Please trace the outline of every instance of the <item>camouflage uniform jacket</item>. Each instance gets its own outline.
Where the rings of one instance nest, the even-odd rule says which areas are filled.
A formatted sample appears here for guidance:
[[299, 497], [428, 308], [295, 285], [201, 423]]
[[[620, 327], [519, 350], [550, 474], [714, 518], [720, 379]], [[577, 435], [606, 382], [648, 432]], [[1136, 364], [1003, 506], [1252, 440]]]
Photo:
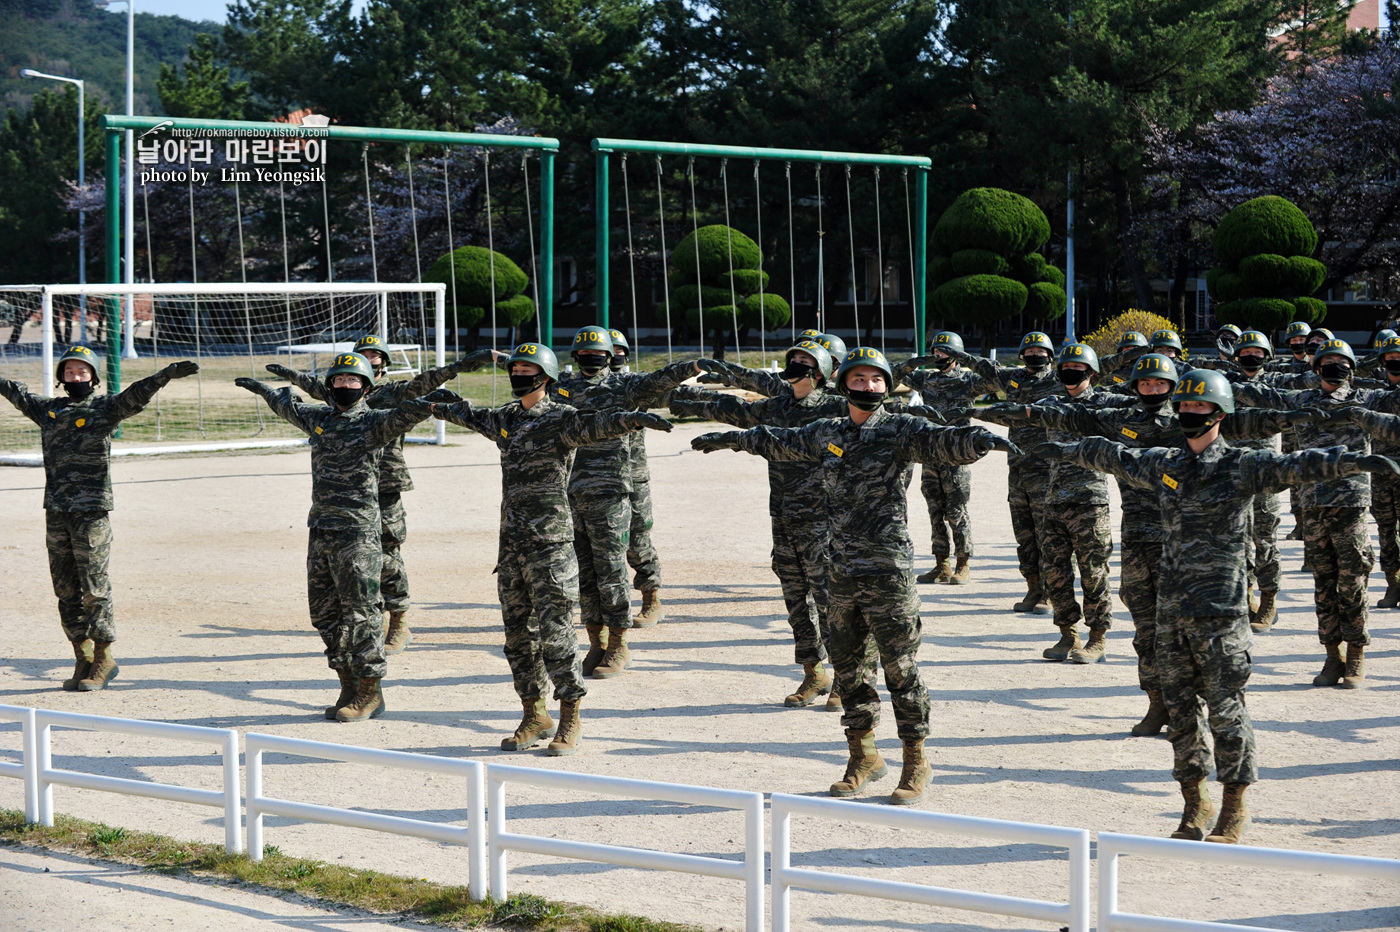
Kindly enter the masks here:
[[[447, 366], [425, 370], [412, 379], [381, 382], [364, 396], [365, 403], [372, 409], [398, 408], [404, 401], [417, 398], [434, 390], [468, 369], [459, 362]], [[403, 435], [397, 435], [385, 448], [379, 467], [379, 490], [381, 494], [412, 491], [413, 485], [403, 453], [404, 441]], [[329, 393], [324, 381], [306, 373], [295, 372], [291, 380], [294, 386], [319, 401], [329, 402]]]
[[308, 435], [312, 453], [312, 505], [308, 518], [308, 527], [330, 530], [379, 529], [379, 462], [388, 443], [428, 417], [426, 406], [420, 411], [404, 408], [372, 411], [363, 398], [343, 413], [331, 405], [309, 404], [300, 400], [289, 387], [276, 390], [263, 386], [262, 394], [271, 410]]
[[820, 419], [800, 428], [757, 427], [738, 434], [739, 449], [771, 459], [817, 463], [824, 488], [831, 534], [830, 567], [848, 577], [912, 572], [913, 548], [907, 525], [907, 492], [915, 462], [945, 466], [971, 464], [983, 455], [976, 442], [986, 432], [978, 428], [941, 428], [915, 416], [876, 410], [862, 426], [847, 417]]
[[[990, 386], [991, 390], [1005, 395], [1009, 403], [1027, 405], [1063, 391], [1051, 365], [1037, 372], [1023, 366], [1004, 367], [989, 359], [964, 353], [948, 352], [955, 360], [965, 366]], [[1009, 439], [1023, 450], [1048, 439], [1045, 430], [1023, 420], [1009, 425]], [[1049, 468], [1042, 460], [1028, 459], [1013, 454], [1008, 457], [1008, 467], [1049, 476]]]
[[58, 512], [111, 511], [114, 505], [110, 476], [110, 439], [122, 421], [139, 413], [171, 379], [159, 373], [133, 383], [117, 395], [93, 394], [80, 402], [64, 397], [47, 398], [29, 393], [24, 383], [0, 378], [0, 393], [39, 428], [45, 473], [44, 509]]
[[572, 541], [575, 533], [568, 498], [569, 479], [577, 448], [623, 438], [632, 430], [624, 420], [628, 412], [618, 409], [601, 412], [582, 412], [546, 397], [528, 409], [516, 400], [494, 409], [474, 406], [467, 402], [433, 405], [434, 416], [480, 433], [497, 444], [502, 467], [501, 546], [506, 547], [506, 537], [553, 543]]
[[[549, 384], [548, 394], [554, 401], [588, 412], [641, 410], [657, 405], [663, 396], [694, 374], [694, 362], [686, 361], [672, 364], [648, 374], [615, 372], [605, 369], [590, 378], [579, 374]], [[576, 454], [569, 482], [569, 491], [577, 496], [592, 493], [627, 494], [633, 490], [633, 466], [629, 436], [625, 433], [619, 436], [588, 445]]]
[[[1389, 414], [1400, 414], [1400, 383], [1388, 391], [1378, 392], [1370, 396], [1366, 406], [1371, 410]], [[1395, 443], [1377, 436], [1373, 435], [1372, 440], [1373, 452], [1393, 457], [1400, 455], [1400, 443]]]
[[[926, 369], [913, 369], [901, 363], [893, 369], [895, 382], [902, 382], [921, 394], [924, 404], [934, 408], [941, 413], [972, 407], [978, 396], [997, 391], [998, 387], [971, 371], [955, 364], [946, 370]], [[949, 422], [954, 426], [968, 426], [970, 421], [967, 415]]]
[[1157, 494], [1165, 533], [1158, 591], [1158, 613], [1181, 618], [1241, 615], [1245, 612], [1248, 545], [1247, 521], [1252, 511], [1252, 496], [1306, 483], [1343, 481], [1359, 471], [1353, 463], [1343, 462], [1344, 448], [1313, 449], [1291, 454], [1244, 450], [1219, 439], [1197, 455], [1188, 447], [1132, 450], [1104, 438], [1088, 438], [1067, 446], [1066, 456], [1080, 466], [1106, 472]]
[[[1082, 468], [1068, 461], [1051, 461], [1044, 501], [1051, 504], [1076, 504], [1107, 505], [1109, 501], [1107, 480], [1101, 473]], [[1126, 399], [1130, 405], [1134, 403], [1125, 396], [1103, 390], [1091, 385], [1077, 396], [1071, 397], [1057, 378], [1055, 384], [1058, 393], [1040, 399], [1027, 407], [1034, 409], [1057, 409], [1072, 405], [1098, 408], [1102, 406], [1121, 407]], [[1053, 442], [1068, 442], [1078, 439], [1079, 433], [1066, 423], [1064, 427], [1058, 426], [1051, 419], [1037, 412], [1007, 416], [988, 412], [979, 414], [982, 420], [1009, 425], [1028, 421], [1044, 430], [1047, 439]]]
[[[1249, 383], [1234, 386], [1237, 404], [1291, 410], [1313, 407], [1325, 409], [1356, 404], [1369, 407], [1387, 393], [1376, 390], [1356, 389], [1348, 384], [1329, 394], [1320, 388], [1290, 391]], [[1308, 483], [1299, 488], [1299, 501], [1302, 507], [1343, 508], [1368, 508], [1370, 503], [1370, 474], [1360, 471], [1329, 481]], [[1296, 444], [1300, 449], [1342, 447], [1357, 453], [1370, 453], [1369, 436], [1363, 428], [1343, 415], [1327, 421], [1316, 421], [1295, 426], [1293, 432]]]
[[756, 369], [741, 367], [735, 367], [737, 371], [722, 374], [720, 381], [727, 386], [737, 388], [767, 397], [774, 397], [792, 393], [792, 385], [782, 378], [780, 373], [766, 369]]

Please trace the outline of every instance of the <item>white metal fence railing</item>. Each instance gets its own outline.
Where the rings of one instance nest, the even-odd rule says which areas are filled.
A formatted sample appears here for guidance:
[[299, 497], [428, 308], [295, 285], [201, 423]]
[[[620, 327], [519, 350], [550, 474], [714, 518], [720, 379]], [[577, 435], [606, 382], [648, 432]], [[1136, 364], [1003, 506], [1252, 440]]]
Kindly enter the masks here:
[[38, 757], [36, 749], [36, 709], [0, 704], [0, 720], [20, 723], [22, 728], [21, 763], [0, 762], [0, 777], [23, 780], [25, 804], [24, 808], [26, 821], [32, 823], [38, 822], [38, 781], [37, 777]]
[[[763, 795], [758, 793], [542, 770], [494, 764], [488, 768], [489, 797], [488, 838], [491, 895], [498, 900], [506, 900], [507, 850], [639, 868], [673, 871], [740, 880], [745, 882], [745, 929], [749, 932], [764, 932], [764, 864]], [[511, 783], [632, 798], [656, 800], [742, 811], [745, 819], [745, 842], [742, 861], [506, 832], [505, 783]]]
[[[413, 753], [367, 748], [250, 733], [245, 735], [247, 790], [248, 842], [249, 855], [255, 861], [263, 858], [263, 817], [267, 814], [428, 839], [465, 847], [468, 852], [468, 894], [475, 900], [485, 897], [486, 852], [484, 794], [484, 763]], [[379, 766], [459, 777], [466, 781], [468, 824], [464, 827], [444, 823], [313, 804], [263, 796], [263, 752], [274, 752], [307, 758]]]
[[[45, 826], [53, 826], [53, 785], [61, 785], [222, 808], [224, 812], [226, 850], [230, 853], [242, 852], [241, 800], [238, 774], [239, 748], [237, 731], [40, 709], [35, 711], [35, 748], [38, 821]], [[53, 768], [51, 762], [51, 728], [56, 726], [96, 732], [127, 734], [169, 740], [212, 744], [220, 747], [223, 775], [223, 790], [211, 790]]]
[[[1069, 932], [1088, 932], [1090, 909], [1090, 832], [1084, 830], [961, 816], [775, 793], [771, 799], [773, 828], [771, 882], [773, 932], [788, 932], [790, 925], [790, 891], [794, 888], [831, 893], [883, 898], [943, 907], [1026, 918], [1067, 925]], [[794, 814], [871, 824], [1063, 847], [1069, 851], [1069, 894], [1067, 902], [1053, 902], [792, 867], [791, 860], [791, 818]]]
[[1394, 890], [1400, 890], [1400, 860], [1231, 845], [1216, 845], [1190, 841], [1134, 836], [1100, 832], [1098, 836], [1098, 932], [1270, 932], [1269, 927], [1179, 919], [1117, 911], [1119, 856], [1132, 855], [1244, 867], [1376, 878], [1392, 882]]

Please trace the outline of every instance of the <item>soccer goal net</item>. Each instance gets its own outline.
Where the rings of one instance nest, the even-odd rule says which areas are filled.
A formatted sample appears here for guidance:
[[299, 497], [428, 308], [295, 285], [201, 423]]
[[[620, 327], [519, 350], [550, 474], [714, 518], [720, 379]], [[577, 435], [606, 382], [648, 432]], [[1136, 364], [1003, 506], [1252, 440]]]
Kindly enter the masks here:
[[[102, 377], [110, 391], [108, 321], [132, 318], [131, 345], [136, 357], [117, 360], [122, 388], [180, 359], [194, 359], [201, 367], [197, 376], [169, 384], [143, 413], [123, 423], [122, 440], [130, 444], [188, 444], [210, 450], [303, 441], [301, 433], [270, 411], [261, 399], [235, 386], [234, 379], [246, 375], [276, 384], [286, 384], [264, 368], [272, 362], [319, 376], [337, 353], [348, 351], [358, 337], [371, 333], [386, 341], [391, 358], [387, 378], [405, 378], [446, 362], [445, 285], [437, 284], [304, 283], [250, 284], [220, 285], [157, 284], [0, 287], [0, 336], [11, 325], [0, 359], [0, 377], [26, 382], [30, 391], [52, 396], [56, 390], [54, 364], [69, 344], [83, 342], [104, 358]], [[0, 404], [0, 453], [28, 453], [40, 449], [39, 429], [7, 404]], [[429, 420], [414, 430], [411, 438], [442, 442], [442, 422]]]

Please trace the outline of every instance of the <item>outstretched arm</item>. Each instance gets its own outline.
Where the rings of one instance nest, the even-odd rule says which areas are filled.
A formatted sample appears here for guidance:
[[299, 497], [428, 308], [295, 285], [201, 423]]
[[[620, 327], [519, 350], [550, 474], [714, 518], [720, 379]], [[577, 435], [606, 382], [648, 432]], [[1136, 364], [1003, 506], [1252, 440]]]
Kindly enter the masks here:
[[816, 422], [803, 428], [778, 428], [762, 426], [743, 431], [708, 433], [692, 439], [691, 447], [706, 453], [721, 449], [732, 449], [751, 453], [772, 461], [790, 462], [818, 460], [826, 448], [814, 430], [821, 422]]
[[1293, 486], [1342, 478], [1364, 472], [1372, 472], [1394, 476], [1400, 474], [1400, 467], [1387, 457], [1376, 454], [1353, 453], [1340, 446], [1324, 449], [1315, 448], [1284, 455], [1277, 454], [1270, 451], [1254, 451], [1241, 458], [1241, 482], [1246, 490], [1258, 493], [1277, 491]]
[[672, 398], [670, 405], [671, 413], [681, 417], [697, 417], [720, 422], [742, 428], [750, 428], [767, 423], [764, 413], [768, 406], [765, 402], [749, 403], [729, 395], [720, 395], [713, 400], [693, 401]]
[[1116, 442], [1098, 437], [1090, 437], [1073, 443], [1066, 444], [1046, 443], [1027, 450], [1028, 457], [1047, 459], [1063, 459], [1085, 468], [1105, 473], [1140, 488], [1154, 489], [1164, 474], [1163, 466], [1171, 451], [1164, 448], [1151, 448], [1143, 450], [1134, 450]]
[[632, 376], [626, 384], [624, 407], [642, 409], [653, 407], [659, 404], [663, 396], [691, 377], [703, 372], [717, 371], [723, 364], [713, 360], [703, 358], [698, 360], [677, 362], [650, 373]]
[[1341, 416], [1346, 417], [1367, 433], [1377, 439], [1393, 443], [1400, 442], [1400, 416], [1357, 407], [1346, 409]]
[[489, 364], [501, 364], [504, 360], [509, 359], [509, 354], [485, 348], [465, 355], [456, 361], [441, 367], [427, 369], [403, 383], [400, 392], [402, 398], [417, 398], [429, 393], [462, 373], [475, 371]]
[[651, 429], [669, 433], [673, 428], [672, 423], [662, 416], [648, 412], [636, 411], [614, 411], [601, 412], [572, 412], [572, 416], [561, 433], [561, 439], [565, 446], [575, 447], [597, 443], [609, 439], [625, 436], [638, 429]]
[[124, 420], [142, 411], [154, 397], [157, 392], [173, 380], [187, 377], [200, 371], [198, 364], [192, 361], [180, 361], [166, 366], [156, 374], [137, 381], [109, 401], [113, 406], [113, 413], [116, 420]]
[[269, 364], [264, 367], [269, 372], [289, 381], [294, 388], [319, 401], [328, 402], [329, 398], [328, 390], [323, 379], [319, 379], [308, 373], [278, 364]]
[[316, 416], [325, 410], [323, 406], [305, 404], [295, 395], [290, 386], [275, 390], [269, 386], [255, 379], [245, 377], [234, 380], [236, 385], [262, 397], [273, 412], [309, 435], [314, 429]]
[[1275, 387], [1253, 383], [1238, 383], [1233, 386], [1236, 403], [1246, 406], [1280, 409], [1289, 409], [1297, 407], [1293, 400], [1297, 392], [1284, 390]]
[[502, 429], [496, 409], [476, 407], [463, 398], [450, 403], [442, 402], [434, 402], [421, 398], [404, 401], [400, 408], [428, 414], [441, 420], [472, 430], [493, 441], [498, 440], [498, 432]]
[[925, 422], [911, 422], [907, 429], [906, 441], [912, 459], [921, 463], [937, 465], [965, 465], [975, 462], [988, 452], [995, 450], [1017, 454], [1022, 453], [1017, 446], [999, 435], [980, 427], [938, 427]]
[[37, 424], [41, 424], [41, 419], [47, 409], [46, 400], [40, 396], [28, 392], [27, 387], [24, 383], [6, 379], [0, 379], [0, 393], [24, 416]]

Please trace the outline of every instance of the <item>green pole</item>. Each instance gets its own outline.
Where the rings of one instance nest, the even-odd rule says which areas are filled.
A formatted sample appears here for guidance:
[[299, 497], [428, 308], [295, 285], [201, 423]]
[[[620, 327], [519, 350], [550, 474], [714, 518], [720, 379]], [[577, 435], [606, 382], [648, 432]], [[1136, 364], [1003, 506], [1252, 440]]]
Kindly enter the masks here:
[[[108, 283], [121, 283], [121, 187], [121, 133], [109, 131], [104, 136], [105, 158], [105, 278]], [[121, 326], [120, 301], [114, 298], [107, 298], [107, 338], [106, 379], [109, 393], [116, 394], [121, 390]]]
[[595, 158], [595, 190], [596, 290], [597, 324], [605, 328], [609, 326], [609, 157], [606, 151], [597, 151]]
[[916, 173], [916, 207], [914, 293], [917, 332], [915, 336], [915, 354], [922, 352], [927, 332], [927, 255], [928, 169], [918, 169]]
[[554, 248], [554, 188], [555, 152], [544, 151], [541, 160], [541, 251], [543, 263], [542, 280], [537, 283], [537, 296], [541, 303], [540, 333], [537, 338], [543, 345], [552, 347], [553, 335], [553, 308], [555, 279]]

